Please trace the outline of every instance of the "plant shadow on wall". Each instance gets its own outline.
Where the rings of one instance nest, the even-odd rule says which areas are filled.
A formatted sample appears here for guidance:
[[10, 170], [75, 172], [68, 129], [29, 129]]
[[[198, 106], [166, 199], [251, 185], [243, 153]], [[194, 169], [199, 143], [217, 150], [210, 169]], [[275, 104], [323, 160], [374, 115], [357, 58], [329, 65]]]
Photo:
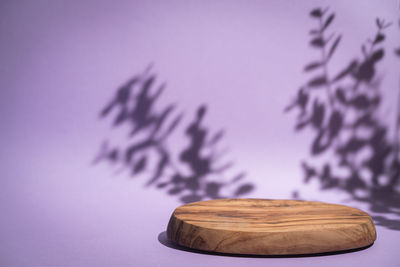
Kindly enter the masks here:
[[[151, 73], [150, 67], [143, 73], [135, 76], [117, 89], [115, 95], [111, 100], [102, 110], [100, 114], [100, 119], [112, 118], [112, 129], [122, 129], [128, 133], [125, 144], [111, 146], [108, 142], [104, 142], [101, 148], [99, 156], [95, 159], [95, 163], [106, 161], [120, 168], [127, 169], [132, 177], [145, 177], [147, 187], [152, 186], [165, 191], [172, 196], [178, 196], [181, 202], [186, 203], [208, 199], [239, 197], [252, 191], [255, 187], [250, 183], [244, 182], [245, 173], [241, 172], [232, 175], [233, 162], [220, 163], [224, 154], [218, 148], [224, 136], [224, 131], [220, 130], [210, 136], [208, 128], [204, 126], [204, 121], [207, 111], [207, 105], [200, 105], [197, 109], [191, 122], [183, 123], [184, 119], [183, 113], [177, 113], [177, 104], [172, 104], [162, 107], [159, 100], [166, 87], [165, 83], [156, 86], [156, 75]], [[177, 152], [168, 148], [176, 145], [171, 143], [172, 135], [179, 135], [190, 143]]]
[[[310, 45], [319, 52], [321, 56], [319, 60], [311, 62], [305, 66], [304, 72], [312, 74], [312, 78], [304, 85], [300, 87], [294, 101], [287, 106], [285, 112], [297, 110], [295, 131], [300, 131], [308, 129], [315, 135], [311, 144], [311, 155], [315, 160], [326, 161], [321, 164], [302, 161], [305, 184], [314, 179], [319, 183], [321, 190], [330, 190], [335, 189], [347, 193], [351, 200], [362, 202], [367, 204], [377, 224], [396, 230], [400, 230], [400, 195], [399, 114], [396, 114], [395, 131], [394, 135], [390, 135], [390, 129], [380, 117], [378, 113], [382, 100], [382, 94], [379, 87], [380, 79], [377, 74], [378, 63], [383, 60], [385, 53], [383, 46], [385, 38], [385, 30], [392, 24], [376, 18], [377, 33], [361, 46], [361, 58], [350, 59], [346, 66], [336, 73], [331, 73], [328, 69], [342, 39], [341, 35], [330, 34], [328, 30], [336, 15], [325, 9], [318, 8], [311, 11], [310, 15], [317, 23], [317, 28], [310, 30], [311, 40]], [[294, 192], [294, 197], [299, 193]]]

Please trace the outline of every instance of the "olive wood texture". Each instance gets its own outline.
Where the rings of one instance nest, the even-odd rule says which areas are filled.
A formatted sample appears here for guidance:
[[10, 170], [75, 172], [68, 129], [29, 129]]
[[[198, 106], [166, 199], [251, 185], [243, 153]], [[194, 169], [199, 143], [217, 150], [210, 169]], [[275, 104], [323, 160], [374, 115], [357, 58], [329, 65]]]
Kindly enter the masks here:
[[176, 208], [171, 217], [167, 229], [167, 235], [168, 239], [182, 246], [200, 250], [223, 253], [258, 255], [286, 255], [309, 254], [339, 251], [360, 248], [370, 245], [376, 240], [376, 234], [375, 227], [370, 215], [358, 209], [340, 205], [309, 201], [285, 200], [250, 199], [219, 199], [191, 203]]

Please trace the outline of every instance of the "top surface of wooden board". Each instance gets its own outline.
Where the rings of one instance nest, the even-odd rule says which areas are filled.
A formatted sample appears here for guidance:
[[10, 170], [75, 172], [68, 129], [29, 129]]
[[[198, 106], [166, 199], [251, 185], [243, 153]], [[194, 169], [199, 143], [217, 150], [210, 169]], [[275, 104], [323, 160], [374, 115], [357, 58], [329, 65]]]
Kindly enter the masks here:
[[370, 215], [358, 209], [347, 206], [317, 202], [289, 200], [243, 199], [220, 199], [216, 200], [203, 201], [187, 204], [177, 208], [172, 215], [167, 232], [168, 237], [173, 241], [184, 246], [203, 250], [232, 253], [259, 254], [291, 254], [324, 252], [357, 248], [372, 244], [376, 238], [375, 228]]

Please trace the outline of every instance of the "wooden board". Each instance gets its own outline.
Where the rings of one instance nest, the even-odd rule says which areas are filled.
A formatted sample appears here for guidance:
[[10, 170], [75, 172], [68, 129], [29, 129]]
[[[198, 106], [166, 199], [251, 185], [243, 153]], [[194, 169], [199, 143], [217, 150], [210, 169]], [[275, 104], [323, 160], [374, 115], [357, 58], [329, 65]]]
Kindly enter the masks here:
[[214, 200], [195, 202], [178, 207], [173, 213], [168, 224], [167, 235], [170, 240], [182, 246], [200, 250], [225, 253], [263, 255], [287, 255], [321, 253], [353, 249], [368, 246], [376, 240], [376, 234], [375, 227], [370, 215], [358, 209], [341, 205], [305, 201], [283, 200], [247, 199], [220, 199]]

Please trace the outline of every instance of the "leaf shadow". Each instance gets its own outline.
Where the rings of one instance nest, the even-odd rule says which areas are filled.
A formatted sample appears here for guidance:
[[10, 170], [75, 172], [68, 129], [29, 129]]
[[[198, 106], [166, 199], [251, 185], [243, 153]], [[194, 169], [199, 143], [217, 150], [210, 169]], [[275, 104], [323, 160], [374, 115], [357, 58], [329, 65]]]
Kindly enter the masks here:
[[[310, 47], [319, 51], [321, 58], [317, 60], [313, 60], [305, 66], [304, 73], [313, 75], [309, 82], [299, 88], [296, 98], [283, 110], [287, 112], [297, 110], [298, 114], [295, 129], [296, 133], [307, 129], [313, 133], [314, 137], [310, 146], [310, 158], [328, 158], [325, 163], [313, 164], [303, 159], [301, 164], [304, 176], [303, 183], [308, 183], [312, 180], [317, 180], [321, 191], [336, 190], [347, 193], [350, 199], [367, 205], [377, 224], [393, 230], [400, 230], [400, 133], [399, 129], [400, 119], [400, 90], [396, 117], [394, 139], [389, 135], [390, 125], [380, 117], [379, 110], [384, 96], [380, 90], [381, 79], [377, 75], [378, 64], [385, 58], [385, 50], [383, 45], [385, 38], [385, 29], [392, 25], [381, 19], [376, 19], [377, 30], [373, 37], [361, 45], [361, 57], [350, 58], [341, 70], [332, 75], [328, 70], [330, 60], [337, 52], [342, 38], [340, 34], [328, 34], [328, 30], [336, 15], [326, 9], [317, 8], [310, 11], [310, 16], [317, 21], [317, 27], [310, 31], [311, 38]], [[294, 196], [299, 198], [299, 193], [295, 192]]]
[[[171, 196], [178, 197], [181, 202], [186, 203], [208, 199], [238, 197], [250, 193], [254, 188], [253, 184], [245, 181], [246, 173], [242, 171], [233, 175], [231, 170], [234, 166], [233, 161], [227, 161], [223, 158], [224, 154], [219, 148], [219, 144], [223, 139], [226, 131], [222, 130], [213, 132], [206, 126], [204, 121], [208, 108], [205, 104], [199, 105], [191, 121], [185, 121], [183, 112], [178, 112], [179, 108], [176, 102], [163, 106], [159, 100], [167, 87], [165, 83], [157, 86], [157, 77], [148, 67], [145, 72], [134, 76], [117, 89], [115, 94], [100, 112], [99, 119], [112, 119], [111, 130], [121, 129], [128, 131], [127, 144], [109, 145], [108, 141], [104, 142], [94, 163], [104, 162], [105, 161], [129, 171], [131, 177], [145, 176], [147, 180], [145, 187], [153, 187], [164, 191]], [[190, 143], [178, 152], [168, 149], [174, 145], [171, 140], [172, 135], [179, 135]]]

